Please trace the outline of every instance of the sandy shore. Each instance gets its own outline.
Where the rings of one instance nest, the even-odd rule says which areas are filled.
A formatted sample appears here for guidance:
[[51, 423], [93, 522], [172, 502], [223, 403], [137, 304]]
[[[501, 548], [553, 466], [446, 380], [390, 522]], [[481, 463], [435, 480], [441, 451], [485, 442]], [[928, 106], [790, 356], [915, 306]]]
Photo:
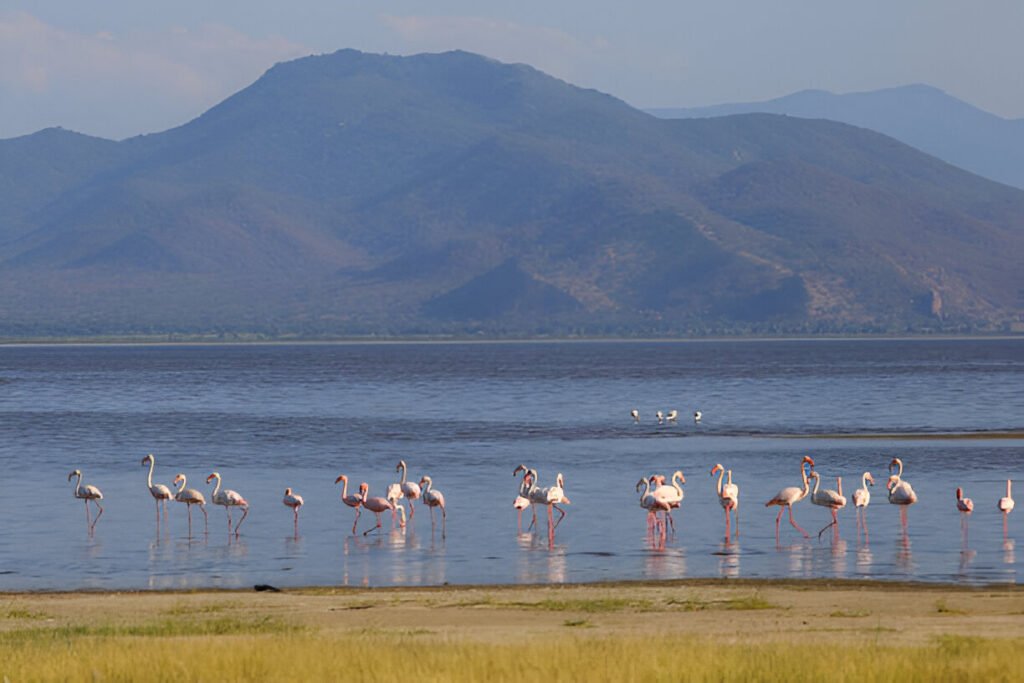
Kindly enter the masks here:
[[545, 637], [571, 630], [585, 636], [667, 634], [718, 638], [754, 643], [814, 637], [815, 641], [874, 642], [883, 637], [888, 644], [923, 644], [941, 635], [1024, 638], [1024, 589], [1017, 586], [975, 588], [943, 585], [820, 581], [692, 581], [538, 586], [347, 589], [317, 588], [287, 590], [279, 593], [247, 591], [0, 594], [0, 633], [29, 628], [38, 629], [107, 625], [131, 627], [147, 623], [158, 617], [230, 617], [245, 620], [269, 618], [322, 633], [337, 634], [368, 629], [398, 636], [417, 629], [457, 639], [499, 643], [511, 638]]

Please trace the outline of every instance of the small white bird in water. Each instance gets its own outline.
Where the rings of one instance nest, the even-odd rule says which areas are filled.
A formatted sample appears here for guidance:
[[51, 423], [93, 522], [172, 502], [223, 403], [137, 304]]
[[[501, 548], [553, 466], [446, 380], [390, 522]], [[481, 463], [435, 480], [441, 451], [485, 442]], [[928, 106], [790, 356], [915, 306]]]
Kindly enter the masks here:
[[660, 410], [656, 411], [656, 416], [658, 424], [663, 424], [664, 422], [664, 413]]
[[701, 422], [702, 418], [702, 413], [700, 410], [696, 410], [693, 415], [694, 422], [697, 423]]
[[639, 423], [640, 421], [640, 415], [638, 409], [633, 408], [630, 412], [630, 414], [635, 423]]
[[678, 410], [673, 409], [668, 412], [666, 416], [666, 420], [673, 422], [677, 421], [678, 415]]

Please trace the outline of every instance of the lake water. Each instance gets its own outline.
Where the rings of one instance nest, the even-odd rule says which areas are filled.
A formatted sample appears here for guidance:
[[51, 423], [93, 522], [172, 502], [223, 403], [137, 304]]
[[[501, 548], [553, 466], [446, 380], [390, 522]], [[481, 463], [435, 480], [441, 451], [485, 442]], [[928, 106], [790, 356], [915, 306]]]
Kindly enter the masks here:
[[[26, 590], [333, 585], [410, 585], [456, 583], [530, 583], [699, 577], [842, 577], [983, 583], [1019, 581], [1015, 541], [1024, 520], [1011, 513], [1006, 536], [996, 505], [1007, 479], [1023, 475], [1024, 439], [984, 437], [986, 433], [1024, 430], [1024, 339], [647, 343], [371, 344], [234, 346], [0, 346], [0, 590]], [[351, 536], [353, 511], [341, 504], [335, 478], [342, 472], [380, 496], [404, 458], [413, 478], [428, 473], [448, 500], [447, 535], [433, 531], [425, 508], [405, 530]], [[852, 504], [840, 513], [841, 538], [814, 535], [831, 517], [805, 499], [793, 512], [813, 537], [806, 541], [783, 520], [779, 545], [775, 540], [775, 511], [762, 506], [781, 487], [798, 484], [802, 455], [813, 456], [828, 488], [840, 474], [848, 498], [868, 469], [878, 480], [867, 515], [871, 541], [857, 537]], [[205, 477], [214, 470], [251, 502], [251, 512], [237, 541], [228, 537], [223, 509], [210, 505], [208, 534], [196, 509], [190, 539], [184, 505], [171, 502], [169, 523], [158, 530], [141, 457], [156, 454], [156, 481], [169, 484], [178, 471], [209, 496]], [[562, 471], [571, 506], [551, 545], [546, 534], [518, 533], [512, 503], [519, 486], [511, 471], [521, 462], [536, 468], [545, 487]], [[679, 469], [687, 475], [686, 495], [664, 547], [651, 542], [633, 484], [643, 475]], [[737, 543], [723, 544], [723, 517], [709, 472], [717, 461], [730, 468], [740, 489], [741, 535]], [[909, 534], [902, 537], [897, 509], [885, 501], [886, 464], [897, 455], [921, 500], [909, 509]], [[66, 475], [77, 467], [104, 492], [105, 512], [91, 537]], [[976, 502], [965, 545], [953, 492], [958, 485]], [[298, 537], [281, 498], [286, 486], [305, 496]], [[675, 408], [679, 424], [657, 425], [653, 412]], [[936, 433], [934, 438], [901, 439], [903, 433]], [[699, 426], [689, 417], [696, 408], [704, 413]], [[633, 407], [641, 411], [640, 425], [628, 416]], [[964, 439], [938, 438], [947, 433], [971, 435]], [[360, 532], [374, 519], [364, 512]]]

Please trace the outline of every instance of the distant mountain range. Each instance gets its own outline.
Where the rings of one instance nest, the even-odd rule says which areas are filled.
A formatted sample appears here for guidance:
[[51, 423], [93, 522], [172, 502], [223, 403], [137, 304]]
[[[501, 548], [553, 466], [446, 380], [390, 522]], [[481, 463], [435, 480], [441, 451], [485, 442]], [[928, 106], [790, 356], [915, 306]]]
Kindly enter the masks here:
[[1016, 329], [1024, 309], [1024, 192], [969, 174], [884, 135], [839, 123], [765, 114], [682, 120], [661, 120], [602, 93], [572, 86], [524, 65], [507, 65], [464, 52], [397, 57], [344, 51], [279, 64], [250, 86], [180, 128], [114, 143], [55, 128], [0, 142], [0, 336], [254, 333], [274, 336], [473, 334], [494, 335], [662, 335], [724, 333], [966, 331]]
[[698, 118], [750, 113], [769, 113], [815, 119], [827, 119], [869, 129], [885, 134], [971, 172], [1019, 188], [1024, 188], [1024, 119], [1005, 119], [977, 108], [936, 88], [925, 85], [912, 85], [866, 92], [841, 94], [817, 90], [802, 91], [780, 98], [762, 102], [727, 104], [694, 108], [659, 108], [646, 111], [662, 118]]

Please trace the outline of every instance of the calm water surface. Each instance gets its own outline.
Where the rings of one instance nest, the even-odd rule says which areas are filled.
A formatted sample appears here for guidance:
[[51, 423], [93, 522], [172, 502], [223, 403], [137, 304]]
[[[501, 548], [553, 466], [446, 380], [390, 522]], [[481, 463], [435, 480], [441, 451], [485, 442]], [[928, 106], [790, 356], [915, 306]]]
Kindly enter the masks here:
[[[661, 343], [397, 344], [260, 346], [81, 346], [0, 347], [0, 589], [235, 587], [267, 582], [278, 586], [541, 582], [698, 577], [849, 577], [978, 583], [1018, 581], [1015, 541], [1023, 522], [1011, 515], [1005, 537], [996, 504], [1008, 478], [1023, 475], [1024, 439], [945, 439], [938, 435], [1024, 430], [1024, 340]], [[799, 484], [799, 460], [812, 454], [829, 488], [840, 475], [848, 497], [868, 469], [878, 481], [868, 513], [869, 543], [857, 538], [852, 507], [840, 513], [841, 537], [805, 540], [784, 522], [779, 546], [775, 543], [774, 511], [762, 506], [779, 488]], [[433, 531], [425, 508], [405, 530], [351, 536], [353, 512], [339, 501], [338, 473], [370, 484], [371, 494], [382, 494], [400, 457], [409, 463], [411, 477], [429, 473], [449, 503], [447, 537]], [[205, 476], [215, 469], [253, 504], [238, 541], [228, 538], [223, 509], [210, 506], [207, 535], [196, 510], [189, 539], [184, 506], [174, 503], [159, 533], [140, 458], [156, 454], [156, 481], [168, 484], [178, 471], [206, 493]], [[544, 486], [562, 471], [572, 503], [551, 547], [545, 534], [517, 534], [512, 469], [522, 461], [538, 469]], [[687, 475], [686, 496], [664, 548], [651, 546], [633, 485], [642, 475], [679, 469]], [[728, 547], [709, 469], [718, 461], [730, 468], [740, 489], [741, 537]], [[886, 463], [897, 454], [921, 501], [909, 509], [909, 536], [901, 537], [897, 510], [885, 498]], [[81, 502], [73, 499], [67, 474], [77, 467], [104, 492], [106, 511], [90, 539]], [[828, 521], [829, 513], [805, 500], [795, 507], [796, 520], [813, 533]], [[280, 497], [289, 485], [305, 497], [298, 538]], [[965, 544], [953, 491], [959, 484], [976, 503]], [[675, 408], [681, 415], [678, 425], [657, 425], [653, 412]], [[934, 438], [902, 440], [906, 432], [937, 434]], [[688, 417], [698, 407], [705, 417], [699, 426]], [[840, 437], [865, 433], [883, 435], [869, 440]], [[633, 406], [642, 413], [641, 425], [628, 418]]]

